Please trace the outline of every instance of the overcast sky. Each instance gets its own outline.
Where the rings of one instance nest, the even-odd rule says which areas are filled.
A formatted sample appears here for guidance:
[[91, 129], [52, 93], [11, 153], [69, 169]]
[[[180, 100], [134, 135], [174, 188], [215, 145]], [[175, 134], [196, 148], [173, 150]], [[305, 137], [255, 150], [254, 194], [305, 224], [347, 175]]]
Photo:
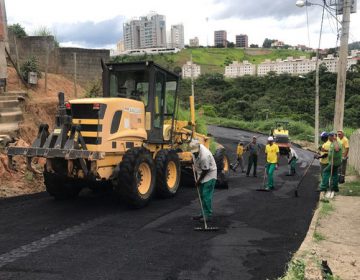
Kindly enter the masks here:
[[[19, 23], [24, 26], [28, 34], [31, 34], [37, 29], [43, 26], [47, 27], [56, 35], [62, 46], [75, 46], [95, 48], [115, 48], [115, 44], [122, 36], [122, 26], [123, 22], [135, 17], [148, 14], [151, 10], [166, 16], [167, 29], [170, 30], [171, 24], [184, 23], [185, 43], [188, 44], [190, 38], [197, 36], [200, 40], [200, 44], [204, 45], [208, 44], [213, 45], [213, 30], [227, 30], [229, 41], [235, 41], [235, 34], [247, 34], [249, 38], [249, 44], [261, 44], [265, 38], [277, 39], [292, 45], [302, 44], [309, 45], [305, 8], [298, 8], [295, 4], [296, 0], [184, 0], [180, 1], [166, 0], [133, 0], [129, 1], [113, 0], [63, 0], [59, 1], [47, 0], [5, 0], [6, 4], [8, 24]], [[318, 6], [312, 6], [308, 8], [309, 20], [310, 46], [314, 48], [317, 46], [322, 8]], [[324, 18], [324, 30], [321, 47], [334, 47], [337, 41], [336, 20], [327, 13]], [[360, 41], [360, 3], [357, 13], [351, 15], [350, 35], [349, 42]], [[313, 0], [315, 4], [323, 1]]]

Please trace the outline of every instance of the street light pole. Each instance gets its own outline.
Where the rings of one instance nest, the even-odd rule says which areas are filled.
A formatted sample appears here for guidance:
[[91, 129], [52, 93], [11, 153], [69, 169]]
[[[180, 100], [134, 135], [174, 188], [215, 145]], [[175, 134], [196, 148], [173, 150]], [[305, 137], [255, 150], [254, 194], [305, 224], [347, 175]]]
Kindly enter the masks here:
[[314, 142], [316, 149], [319, 145], [319, 101], [320, 97], [319, 92], [319, 53], [321, 42], [322, 31], [324, 15], [325, 7], [324, 5], [314, 4], [307, 1], [299, 0], [296, 2], [296, 6], [301, 7], [315, 5], [321, 6], [323, 8], [322, 15], [320, 32], [319, 36], [318, 47], [316, 51], [315, 74], [315, 115]]
[[344, 111], [345, 93], [346, 79], [348, 48], [349, 28], [350, 20], [351, 4], [351, 0], [343, 0], [343, 14], [341, 34], [340, 44], [339, 59], [338, 68], [337, 83], [335, 104], [334, 125], [334, 130], [343, 130]]

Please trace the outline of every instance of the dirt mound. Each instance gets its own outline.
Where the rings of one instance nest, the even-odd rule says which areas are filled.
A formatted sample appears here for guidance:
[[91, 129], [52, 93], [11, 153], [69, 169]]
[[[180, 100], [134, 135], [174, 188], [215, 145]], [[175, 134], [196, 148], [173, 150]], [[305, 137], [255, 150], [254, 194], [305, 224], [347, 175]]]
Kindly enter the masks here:
[[245, 54], [250, 55], [267, 55], [272, 53], [272, 50], [260, 49], [245, 49]]
[[[48, 91], [45, 93], [45, 86], [44, 73], [37, 86], [25, 89], [17, 75], [14, 68], [8, 67], [8, 91], [27, 91], [27, 96], [22, 105], [24, 120], [19, 124], [20, 129], [15, 141], [12, 145], [20, 146], [28, 146], [33, 142], [37, 135], [39, 125], [42, 123], [48, 123], [51, 131], [53, 129], [58, 99], [57, 95], [59, 91], [64, 92], [67, 100], [75, 98], [73, 82], [60, 75], [52, 74], [48, 74]], [[26, 169], [26, 159], [20, 156], [14, 157], [16, 171], [10, 170], [7, 166], [7, 157], [2, 149], [0, 152], [0, 197], [5, 197], [44, 191], [43, 179], [41, 174], [34, 174]], [[33, 159], [33, 167], [40, 173], [42, 173], [44, 162], [44, 159]], [[79, 85], [77, 88], [78, 97], [83, 97], [86, 91]]]

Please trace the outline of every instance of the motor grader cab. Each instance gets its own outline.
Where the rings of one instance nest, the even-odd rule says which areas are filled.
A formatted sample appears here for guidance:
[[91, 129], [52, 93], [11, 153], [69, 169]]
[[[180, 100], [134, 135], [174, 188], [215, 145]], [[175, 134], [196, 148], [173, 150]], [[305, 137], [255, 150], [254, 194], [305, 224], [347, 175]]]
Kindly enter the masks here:
[[289, 122], [283, 121], [277, 121], [275, 125], [276, 128], [273, 129], [271, 134], [274, 138], [274, 142], [279, 146], [280, 154], [283, 155], [288, 155], [290, 146], [290, 141], [288, 128]]
[[[162, 197], [170, 197], [176, 194], [180, 182], [181, 168], [189, 168], [192, 163], [191, 153], [187, 151], [187, 143], [195, 137], [206, 146], [210, 146], [210, 138], [195, 132], [194, 104], [192, 104], [192, 121], [181, 121], [176, 118], [178, 104], [177, 92], [179, 76], [152, 62], [136, 62], [134, 63], [103, 63], [103, 97], [76, 99], [65, 102], [63, 93], [59, 93], [59, 103], [54, 130], [50, 133], [48, 124], [40, 125], [38, 135], [31, 147], [8, 147], [7, 152], [11, 166], [12, 158], [17, 155], [27, 156], [28, 169], [32, 170], [31, 162], [33, 157], [42, 157], [47, 159], [44, 169], [44, 182], [48, 193], [56, 198], [69, 198], [77, 196], [83, 187], [95, 188], [110, 184], [115, 193], [131, 205], [141, 207], [147, 204], [155, 192]], [[222, 170], [227, 168], [227, 158], [223, 156]]]

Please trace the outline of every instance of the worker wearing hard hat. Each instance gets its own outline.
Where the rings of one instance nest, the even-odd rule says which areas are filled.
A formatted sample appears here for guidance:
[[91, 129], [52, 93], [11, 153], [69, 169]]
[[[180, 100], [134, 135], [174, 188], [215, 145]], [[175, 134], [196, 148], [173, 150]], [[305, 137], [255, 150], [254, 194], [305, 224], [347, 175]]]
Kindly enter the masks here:
[[334, 132], [330, 132], [328, 137], [330, 142], [331, 142], [328, 154], [328, 164], [323, 171], [322, 181], [320, 186], [320, 190], [323, 191], [327, 191], [330, 185], [331, 190], [337, 192], [339, 191], [338, 186], [338, 169], [341, 164], [342, 160], [342, 147], [341, 142], [337, 140], [336, 133]]
[[[213, 212], [212, 207], [212, 200], [215, 186], [217, 178], [217, 168], [215, 160], [212, 154], [205, 146], [201, 144], [196, 140], [192, 140], [189, 145], [190, 150], [193, 155], [194, 169], [195, 169], [196, 177], [195, 179], [196, 187], [199, 187], [199, 190], [204, 212], [205, 217], [207, 221], [211, 221]], [[203, 219], [202, 215], [192, 217], [196, 220], [201, 220]]]
[[269, 138], [268, 136], [268, 143], [265, 148], [266, 160], [266, 171], [268, 178], [267, 186], [266, 189], [269, 190], [273, 190], [274, 188], [274, 183], [273, 176], [274, 172], [278, 165], [279, 159], [279, 149], [278, 145], [274, 143], [274, 139], [271, 135]]

